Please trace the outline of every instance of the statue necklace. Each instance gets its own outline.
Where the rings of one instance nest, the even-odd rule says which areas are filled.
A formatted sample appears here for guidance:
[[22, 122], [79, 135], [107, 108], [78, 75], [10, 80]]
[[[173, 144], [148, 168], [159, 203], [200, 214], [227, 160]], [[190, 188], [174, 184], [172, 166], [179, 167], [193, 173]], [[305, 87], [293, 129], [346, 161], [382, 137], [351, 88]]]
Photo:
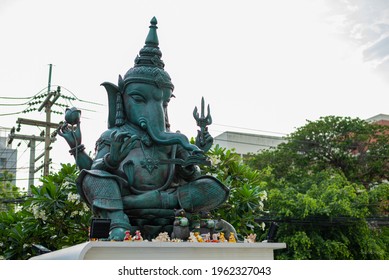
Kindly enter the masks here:
[[146, 169], [150, 174], [152, 173], [154, 169], [158, 169], [159, 161], [159, 160], [154, 158], [155, 146], [156, 145], [153, 145], [151, 153], [151, 155], [146, 154], [145, 148], [143, 143], [144, 142], [140, 141], [140, 145], [145, 159], [140, 161], [141, 167]]

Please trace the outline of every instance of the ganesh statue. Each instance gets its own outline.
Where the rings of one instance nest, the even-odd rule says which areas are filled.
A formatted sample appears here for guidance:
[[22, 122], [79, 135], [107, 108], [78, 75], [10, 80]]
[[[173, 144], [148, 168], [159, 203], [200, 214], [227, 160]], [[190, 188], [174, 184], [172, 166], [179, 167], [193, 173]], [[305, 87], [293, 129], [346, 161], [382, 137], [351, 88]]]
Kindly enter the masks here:
[[68, 109], [65, 114], [65, 120], [57, 132], [67, 141], [71, 149], [70, 154], [74, 156], [77, 166], [81, 171], [77, 181], [78, 191], [93, 212], [93, 216], [111, 220], [109, 240], [123, 240], [127, 231], [134, 233], [139, 229], [145, 238], [150, 240], [162, 232], [172, 233], [175, 209], [184, 209], [189, 216], [203, 211], [211, 211], [225, 202], [230, 190], [214, 177], [201, 174], [199, 166], [209, 163], [205, 154], [212, 145], [213, 139], [206, 128], [212, 122], [209, 109], [205, 117], [203, 99], [200, 115], [196, 107], [193, 113], [199, 127], [195, 143], [191, 144], [186, 136], [178, 132], [171, 132], [168, 115], [168, 105], [173, 96], [174, 87], [169, 75], [164, 69], [157, 33], [157, 20], [153, 17], [145, 43], [136, 58], [134, 66], [125, 73], [124, 77], [119, 76], [118, 85], [108, 82], [102, 83], [108, 94], [108, 129], [102, 133], [96, 144], [94, 159], [88, 156], [82, 143], [80, 124], [80, 111], [75, 108]]

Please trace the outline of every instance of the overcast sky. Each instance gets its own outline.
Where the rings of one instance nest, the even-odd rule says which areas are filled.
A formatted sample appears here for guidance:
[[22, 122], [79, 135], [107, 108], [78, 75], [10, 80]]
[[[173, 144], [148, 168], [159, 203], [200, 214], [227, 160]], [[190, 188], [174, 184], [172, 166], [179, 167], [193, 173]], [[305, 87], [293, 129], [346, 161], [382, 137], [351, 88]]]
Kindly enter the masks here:
[[[226, 130], [285, 136], [309, 121], [328, 115], [357, 117], [365, 119], [381, 113], [389, 115], [389, 1], [381, 0], [333, 1], [294, 0], [184, 1], [146, 1], [112, 0], [108, 1], [0, 0], [0, 104], [21, 104], [29, 99], [5, 99], [4, 97], [30, 98], [47, 87], [49, 64], [53, 64], [52, 85], [62, 85], [64, 94], [69, 96], [73, 94], [82, 100], [103, 104], [99, 105], [84, 102], [62, 103], [84, 108], [82, 115], [83, 139], [88, 150], [93, 150], [95, 141], [106, 128], [107, 110], [107, 96], [100, 84], [106, 81], [117, 83], [118, 75], [122, 75], [133, 66], [134, 59], [144, 44], [151, 18], [156, 15], [158, 22], [158, 34], [166, 70], [170, 75], [175, 86], [175, 99], [170, 102], [169, 115], [173, 130], [179, 130], [190, 137], [196, 134], [196, 125], [191, 114], [195, 106], [199, 106], [202, 95], [210, 105], [214, 124], [209, 128], [214, 137]], [[56, 170], [61, 162], [73, 162], [63, 138], [53, 144], [52, 156]], [[45, 120], [44, 112], [14, 115], [0, 116], [0, 126], [13, 127], [18, 117]], [[26, 142], [18, 148], [19, 168], [27, 171], [29, 156]], [[0, 105], [1, 115], [26, 110], [28, 105], [12, 106]], [[39, 128], [22, 126], [22, 134], [40, 134]], [[60, 121], [62, 117], [53, 114], [53, 121]], [[28, 175], [18, 175], [21, 180]]]

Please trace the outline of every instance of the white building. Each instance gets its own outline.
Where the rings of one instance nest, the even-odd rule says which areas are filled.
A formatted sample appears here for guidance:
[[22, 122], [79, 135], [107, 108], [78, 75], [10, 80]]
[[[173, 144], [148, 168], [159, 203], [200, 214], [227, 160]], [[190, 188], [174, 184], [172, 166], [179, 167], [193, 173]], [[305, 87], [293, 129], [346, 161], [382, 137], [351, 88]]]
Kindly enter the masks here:
[[373, 123], [375, 123], [381, 125], [385, 125], [389, 126], [389, 115], [385, 114], [379, 114], [367, 119], [366, 121]]
[[263, 135], [246, 133], [227, 131], [219, 135], [214, 138], [214, 145], [218, 144], [220, 146], [229, 149], [235, 149], [235, 152], [243, 156], [249, 153], [256, 153], [262, 150], [277, 147], [281, 143], [286, 142], [286, 140], [282, 137], [267, 135]]

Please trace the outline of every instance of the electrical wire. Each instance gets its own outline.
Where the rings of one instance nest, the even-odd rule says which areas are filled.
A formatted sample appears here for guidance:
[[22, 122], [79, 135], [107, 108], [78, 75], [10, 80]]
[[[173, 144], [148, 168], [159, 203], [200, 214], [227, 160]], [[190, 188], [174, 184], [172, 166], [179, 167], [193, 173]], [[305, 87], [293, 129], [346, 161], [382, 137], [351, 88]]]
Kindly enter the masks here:
[[[12, 149], [13, 151], [8, 157], [6, 160], [7, 163], [9, 161], [11, 157], [14, 157], [12, 156], [16, 153], [17, 149]], [[5, 152], [7, 149], [4, 149]], [[12, 168], [15, 166], [10, 167]]]
[[288, 135], [288, 134], [280, 132], [269, 131], [254, 129], [241, 127], [237, 126], [233, 126], [229, 125], [219, 124], [213, 123], [213, 125], [215, 125], [220, 126], [233, 128], [238, 129], [253, 131], [268, 133], [283, 135], [285, 136]]
[[11, 103], [0, 103], [0, 106], [19, 106], [28, 104], [28, 101], [24, 103], [17, 103], [19, 104]]
[[[31, 179], [29, 178], [12, 178], [11, 181], [15, 180], [16, 181], [23, 181]], [[41, 177], [35, 177], [32, 179], [37, 180], [41, 179]], [[0, 181], [7, 181], [9, 180], [4, 180], [0, 179]]]
[[83, 100], [78, 98], [73, 92], [66, 88], [60, 85], [52, 85], [54, 86], [58, 86], [64, 89], [68, 92], [74, 96], [74, 98], [77, 98], [75, 99], [81, 102], [97, 105], [102, 106], [103, 106], [105, 105], [100, 103], [89, 101]]
[[24, 111], [20, 111], [18, 112], [8, 113], [0, 114], [0, 116], [3, 116], [16, 115], [23, 113], [24, 113]]
[[27, 97], [10, 97], [0, 96], [0, 99], [13, 99], [11, 100], [15, 99], [17, 100], [24, 99], [30, 99], [35, 96]]
[[0, 96], [0, 99], [32, 99], [37, 95], [41, 93], [43, 91], [47, 89], [47, 87], [46, 87], [42, 89], [37, 93], [29, 97], [12, 97]]
[[363, 220], [370, 222], [381, 222], [386, 225], [389, 224], [389, 217], [374, 217], [358, 218], [341, 216], [337, 217], [333, 217], [324, 218], [321, 216], [312, 216], [304, 219], [294, 218], [280, 218], [270, 217], [256, 218], [255, 221], [258, 222], [262, 222], [266, 223], [270, 222], [281, 223], [294, 224], [302, 226], [308, 226], [312, 225], [319, 226], [332, 226], [336, 225], [345, 226], [349, 226], [359, 222]]
[[15, 162], [13, 166], [10, 168], [16, 168], [17, 162], [21, 159], [24, 154], [28, 149], [28, 147], [27, 147], [18, 158]]
[[241, 141], [232, 140], [220, 139], [215, 139], [215, 141], [221, 142], [234, 143], [239, 144], [250, 145], [258, 147], [267, 147], [271, 148], [276, 146], [273, 145], [263, 144], [252, 143]]

